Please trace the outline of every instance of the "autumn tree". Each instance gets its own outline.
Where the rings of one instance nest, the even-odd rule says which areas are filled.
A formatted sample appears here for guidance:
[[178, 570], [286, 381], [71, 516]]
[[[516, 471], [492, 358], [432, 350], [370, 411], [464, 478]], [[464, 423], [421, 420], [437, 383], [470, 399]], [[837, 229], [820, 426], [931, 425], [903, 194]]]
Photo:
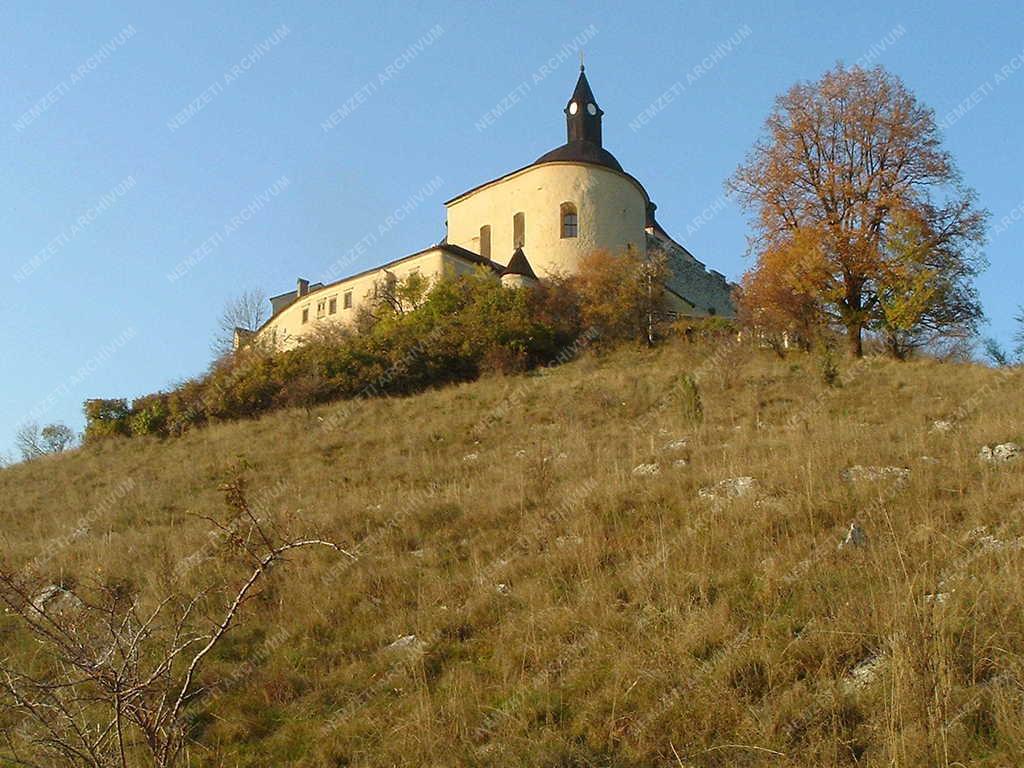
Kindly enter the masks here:
[[268, 301], [264, 293], [258, 290], [247, 290], [227, 302], [218, 321], [217, 330], [211, 349], [218, 357], [233, 351], [236, 329], [251, 333], [259, 329], [269, 317]]
[[[814, 83], [799, 83], [778, 99], [765, 124], [766, 133], [726, 184], [745, 208], [754, 214], [752, 248], [759, 260], [746, 282], [768, 286], [794, 284], [807, 289], [828, 324], [844, 328], [851, 354], [862, 355], [864, 331], [879, 330], [900, 350], [919, 343], [929, 332], [939, 334], [969, 327], [981, 316], [971, 280], [985, 264], [977, 249], [983, 241], [986, 212], [975, 208], [975, 193], [963, 185], [950, 155], [942, 149], [934, 115], [897, 78], [881, 69], [844, 68], [841, 64]], [[773, 273], [786, 264], [791, 273], [783, 279]]]
[[742, 279], [737, 298], [739, 320], [746, 327], [757, 328], [760, 336], [781, 353], [785, 338], [806, 349], [817, 339], [825, 322], [825, 314], [817, 294], [816, 285], [826, 277], [825, 267], [814, 248], [802, 247], [799, 231], [790, 242], [768, 249], [761, 255], [759, 269], [748, 271]]
[[620, 255], [601, 250], [589, 253], [581, 260], [575, 285], [580, 305], [580, 318], [584, 327], [595, 329], [603, 339], [634, 339], [653, 344], [655, 326], [665, 306], [665, 284], [668, 274], [664, 257], [659, 254], [651, 254], [646, 258], [630, 248]]
[[28, 461], [51, 453], [60, 453], [72, 447], [75, 443], [76, 437], [74, 431], [62, 423], [52, 423], [40, 428], [36, 422], [27, 422], [21, 426], [16, 434], [15, 442], [24, 460]]

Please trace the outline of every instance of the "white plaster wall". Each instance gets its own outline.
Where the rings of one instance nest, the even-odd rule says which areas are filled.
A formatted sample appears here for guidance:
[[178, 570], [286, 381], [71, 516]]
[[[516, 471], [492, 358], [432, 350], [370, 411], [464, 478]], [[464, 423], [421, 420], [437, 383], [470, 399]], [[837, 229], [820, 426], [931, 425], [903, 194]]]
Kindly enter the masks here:
[[[388, 267], [375, 270], [324, 287], [311, 292], [293, 303], [267, 323], [258, 334], [259, 339], [268, 340], [280, 349], [294, 348], [307, 335], [328, 323], [348, 323], [354, 320], [360, 307], [373, 300], [373, 290], [376, 283], [385, 279], [388, 272], [401, 281], [417, 270], [422, 276], [433, 280], [445, 274], [457, 276], [474, 272], [478, 267], [439, 249], [434, 249]], [[344, 308], [344, 294], [352, 290], [353, 304], [349, 310]], [[337, 313], [333, 315], [328, 314], [331, 298], [337, 298]], [[318, 305], [321, 301], [325, 303], [325, 315], [318, 318]], [[308, 309], [308, 322], [302, 323], [303, 309]]]
[[[479, 254], [479, 230], [482, 225], [491, 225], [491, 260], [507, 265], [513, 253], [513, 218], [516, 212], [526, 213], [524, 253], [539, 278], [556, 272], [571, 273], [576, 271], [581, 257], [594, 250], [604, 249], [616, 254], [631, 246], [641, 255], [646, 255], [646, 198], [638, 184], [620, 173], [602, 167], [575, 163], [549, 163], [531, 167], [448, 203], [448, 241]], [[560, 205], [565, 202], [575, 203], [578, 213], [578, 237], [561, 239]]]

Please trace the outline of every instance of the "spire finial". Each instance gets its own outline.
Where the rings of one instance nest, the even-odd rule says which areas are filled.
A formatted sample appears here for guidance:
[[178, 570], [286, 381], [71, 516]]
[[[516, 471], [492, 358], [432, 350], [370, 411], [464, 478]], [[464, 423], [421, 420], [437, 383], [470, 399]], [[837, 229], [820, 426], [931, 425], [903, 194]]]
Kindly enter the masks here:
[[584, 53], [581, 49], [579, 56], [580, 54], [580, 71], [581, 73], [585, 71], [584, 58]]

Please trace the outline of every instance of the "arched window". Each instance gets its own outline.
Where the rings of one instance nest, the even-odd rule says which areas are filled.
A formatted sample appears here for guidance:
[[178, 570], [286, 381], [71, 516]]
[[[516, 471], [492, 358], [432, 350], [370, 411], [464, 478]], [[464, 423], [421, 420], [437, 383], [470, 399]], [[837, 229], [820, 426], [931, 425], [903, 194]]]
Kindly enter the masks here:
[[490, 259], [491, 253], [491, 229], [490, 225], [485, 225], [480, 228], [479, 241], [479, 252], [482, 257]]
[[567, 202], [560, 205], [561, 235], [562, 238], [575, 238], [578, 234], [578, 216], [576, 206], [572, 203]]
[[514, 215], [513, 228], [513, 248], [525, 247], [525, 213], [519, 212]]

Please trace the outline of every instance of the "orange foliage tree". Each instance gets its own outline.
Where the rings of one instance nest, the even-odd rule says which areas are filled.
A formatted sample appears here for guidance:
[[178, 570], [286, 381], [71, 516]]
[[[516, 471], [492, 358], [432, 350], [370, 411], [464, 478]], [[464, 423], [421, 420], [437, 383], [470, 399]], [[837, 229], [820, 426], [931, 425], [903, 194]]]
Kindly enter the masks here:
[[[917, 338], [923, 324], [939, 333], [976, 322], [981, 313], [970, 282], [985, 264], [977, 249], [983, 241], [986, 212], [976, 208], [974, 192], [963, 186], [951, 156], [942, 148], [933, 112], [919, 102], [898, 78], [880, 69], [845, 68], [839, 65], [816, 82], [797, 84], [777, 100], [766, 122], [766, 134], [726, 184], [743, 206], [754, 213], [752, 247], [759, 261], [745, 281], [747, 302], [766, 294], [768, 315], [794, 310], [793, 323], [800, 326], [813, 306], [824, 322], [844, 328], [852, 355], [862, 355], [864, 330], [894, 331], [900, 343]], [[918, 232], [912, 248], [898, 241], [912, 220]]]
[[668, 275], [667, 265], [663, 256], [656, 253], [643, 257], [632, 248], [615, 255], [605, 250], [592, 251], [581, 259], [578, 272], [573, 281], [579, 300], [582, 326], [596, 330], [604, 340], [633, 339], [651, 344], [654, 340], [655, 327], [665, 308], [665, 285]]

